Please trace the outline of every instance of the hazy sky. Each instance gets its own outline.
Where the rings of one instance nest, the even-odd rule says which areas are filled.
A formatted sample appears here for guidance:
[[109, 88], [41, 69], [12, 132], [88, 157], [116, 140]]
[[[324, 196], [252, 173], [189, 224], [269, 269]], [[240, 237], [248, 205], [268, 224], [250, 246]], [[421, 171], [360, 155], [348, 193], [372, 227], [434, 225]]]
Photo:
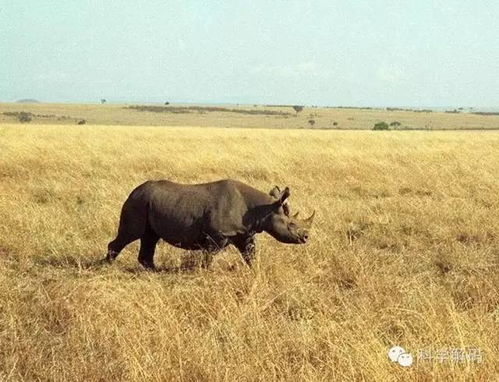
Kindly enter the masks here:
[[101, 97], [116, 102], [176, 101], [234, 103], [274, 103], [320, 105], [385, 106], [499, 106], [499, 1], [473, 0], [316, 0], [253, 0], [249, 1], [185, 0], [112, 1], [92, 0], [0, 0], [0, 101], [12, 101], [23, 98], [62, 102], [98, 101]]

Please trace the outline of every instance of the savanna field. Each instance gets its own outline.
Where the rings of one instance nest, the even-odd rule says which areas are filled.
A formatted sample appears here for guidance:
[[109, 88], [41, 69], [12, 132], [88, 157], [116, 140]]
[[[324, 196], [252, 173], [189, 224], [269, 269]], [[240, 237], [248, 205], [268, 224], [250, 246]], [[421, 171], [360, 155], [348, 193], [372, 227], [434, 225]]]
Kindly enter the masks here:
[[[462, 380], [491, 381], [499, 378], [499, 131], [335, 131], [331, 130], [129, 126], [57, 124], [12, 124], [4, 121], [0, 126], [0, 381], [171, 381], [266, 381], [270, 380], [315, 381], [457, 381]], [[98, 265], [116, 232], [121, 205], [134, 187], [148, 179], [167, 179], [184, 183], [205, 182], [232, 177], [267, 192], [275, 185], [291, 187], [290, 210], [306, 216], [317, 211], [309, 243], [297, 246], [284, 245], [264, 234], [258, 235], [256, 266], [250, 270], [234, 248], [217, 255], [211, 271], [198, 268], [196, 255], [160, 243], [155, 259], [159, 272], [146, 272], [137, 264], [137, 242], [126, 248], [111, 267]], [[479, 348], [482, 360], [418, 359], [418, 350]], [[397, 344], [414, 354], [414, 365], [405, 368], [388, 360], [387, 350]]]

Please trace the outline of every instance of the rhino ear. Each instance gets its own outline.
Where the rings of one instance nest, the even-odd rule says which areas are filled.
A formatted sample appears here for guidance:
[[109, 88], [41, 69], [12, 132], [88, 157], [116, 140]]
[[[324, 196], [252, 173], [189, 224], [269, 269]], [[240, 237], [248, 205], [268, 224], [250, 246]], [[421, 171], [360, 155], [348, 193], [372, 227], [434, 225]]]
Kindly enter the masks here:
[[279, 199], [281, 192], [280, 188], [277, 186], [275, 186], [270, 190], [269, 195], [270, 195], [276, 199]]
[[279, 195], [279, 198], [278, 203], [281, 205], [283, 205], [288, 197], [290, 196], [290, 192], [289, 187], [286, 187], [283, 192]]

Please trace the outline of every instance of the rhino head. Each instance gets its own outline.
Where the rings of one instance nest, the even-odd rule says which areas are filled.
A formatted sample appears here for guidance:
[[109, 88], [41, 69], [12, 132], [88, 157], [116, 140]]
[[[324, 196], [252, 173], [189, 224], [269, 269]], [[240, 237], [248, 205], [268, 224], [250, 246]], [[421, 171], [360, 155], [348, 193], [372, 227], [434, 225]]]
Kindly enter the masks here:
[[280, 242], [294, 244], [303, 244], [308, 240], [309, 232], [313, 222], [315, 214], [315, 210], [308, 219], [298, 219], [298, 213], [292, 216], [290, 214], [290, 209], [287, 200], [289, 198], [290, 194], [289, 188], [287, 187], [281, 192], [277, 186], [270, 191], [270, 195], [274, 197], [276, 200], [270, 207], [270, 211], [265, 220], [264, 230]]

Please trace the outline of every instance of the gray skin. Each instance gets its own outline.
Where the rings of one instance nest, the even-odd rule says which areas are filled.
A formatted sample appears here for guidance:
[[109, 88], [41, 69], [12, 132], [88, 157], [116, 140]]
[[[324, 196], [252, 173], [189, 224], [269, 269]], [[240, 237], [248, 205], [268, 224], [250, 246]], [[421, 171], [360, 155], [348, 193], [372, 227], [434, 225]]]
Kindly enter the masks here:
[[203, 266], [208, 268], [214, 254], [231, 244], [239, 250], [246, 263], [250, 266], [255, 254], [255, 234], [263, 232], [267, 232], [280, 242], [292, 244], [304, 244], [307, 240], [315, 212], [308, 219], [298, 220], [297, 215], [289, 216], [289, 207], [286, 201], [290, 194], [288, 186], [281, 192], [277, 185], [267, 194], [236, 180], [222, 180], [210, 183], [187, 185], [162, 180], [158, 181], [147, 181], [132, 191], [122, 208], [117, 237], [108, 244], [107, 262], [112, 262], [126, 245], [140, 238], [140, 247], [138, 260], [145, 268], [154, 269], [153, 259], [156, 245], [160, 238], [173, 246], [188, 250], [200, 250], [205, 253]]

